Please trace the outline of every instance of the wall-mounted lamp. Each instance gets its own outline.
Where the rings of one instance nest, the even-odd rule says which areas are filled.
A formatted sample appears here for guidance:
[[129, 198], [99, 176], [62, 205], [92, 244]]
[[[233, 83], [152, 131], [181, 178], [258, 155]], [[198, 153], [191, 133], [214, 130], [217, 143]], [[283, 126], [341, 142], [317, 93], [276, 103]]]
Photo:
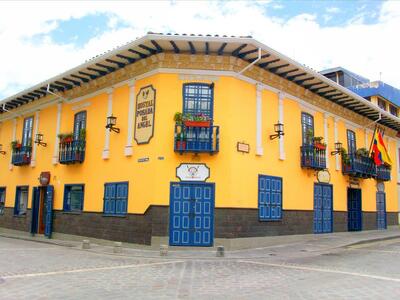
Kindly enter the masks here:
[[5, 155], [6, 153], [6, 152], [2, 150], [3, 145], [1, 143], [0, 145], [0, 154]]
[[342, 151], [342, 143], [340, 142], [335, 142], [334, 145], [335, 151], [333, 151], [332, 150], [331, 155], [335, 155], [339, 154], [340, 155]]
[[276, 133], [277, 134], [270, 135], [270, 139], [272, 140], [276, 138], [279, 138], [284, 135], [284, 126], [283, 124], [278, 122], [279, 123], [274, 124], [274, 130]]
[[40, 146], [46, 147], [47, 145], [47, 143], [43, 142], [43, 134], [39, 133], [37, 134], [36, 134], [34, 143], [38, 144]]
[[120, 132], [120, 129], [115, 127], [116, 123], [116, 119], [118, 119], [112, 115], [108, 117], [107, 118], [107, 122], [106, 129], [110, 129], [108, 130], [113, 131], [115, 132], [118, 133]]

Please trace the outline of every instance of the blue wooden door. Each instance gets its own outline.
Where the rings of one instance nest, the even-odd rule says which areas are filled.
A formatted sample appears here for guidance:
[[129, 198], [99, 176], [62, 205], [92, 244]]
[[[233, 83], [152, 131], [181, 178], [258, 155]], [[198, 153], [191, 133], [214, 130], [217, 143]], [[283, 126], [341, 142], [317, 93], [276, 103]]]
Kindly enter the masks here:
[[347, 193], [348, 199], [348, 230], [351, 231], [361, 231], [362, 229], [362, 215], [361, 194], [361, 190], [359, 189], [353, 189], [349, 188]]
[[333, 196], [332, 190], [332, 186], [325, 184], [315, 184], [314, 187], [314, 233], [328, 233], [332, 232], [333, 215], [332, 194]]
[[47, 186], [45, 198], [45, 217], [46, 215], [45, 222], [45, 231], [44, 235], [48, 237], [49, 238], [51, 238], [53, 222], [53, 205], [54, 191], [54, 187], [50, 185], [51, 186]]
[[258, 182], [258, 194], [259, 216], [259, 220], [262, 221], [274, 220], [278, 220], [282, 219], [282, 178], [273, 176], [259, 175]]
[[170, 245], [179, 246], [213, 246], [214, 224], [214, 184], [202, 183], [171, 183], [170, 198]]
[[387, 227], [386, 207], [386, 196], [384, 192], [378, 192], [376, 193], [377, 209], [377, 228], [380, 229], [386, 229]]
[[32, 200], [32, 207], [31, 222], [31, 226], [30, 233], [33, 234], [37, 233], [38, 229], [38, 218], [40, 202], [40, 192], [38, 187], [33, 187]]

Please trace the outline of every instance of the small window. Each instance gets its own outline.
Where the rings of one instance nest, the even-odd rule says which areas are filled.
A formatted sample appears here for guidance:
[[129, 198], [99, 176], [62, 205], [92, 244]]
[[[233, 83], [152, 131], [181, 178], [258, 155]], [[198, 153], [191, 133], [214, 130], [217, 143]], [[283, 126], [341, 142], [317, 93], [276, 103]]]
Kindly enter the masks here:
[[347, 130], [347, 135], [348, 153], [351, 154], [355, 154], [356, 150], [357, 150], [356, 145], [356, 137], [355, 132], [351, 130]]
[[308, 145], [313, 143], [314, 133], [314, 123], [313, 116], [307, 113], [302, 112], [301, 116], [302, 132], [302, 144], [304, 145]]
[[82, 111], [77, 113], [76, 113], [74, 117], [74, 133], [73, 131], [74, 140], [84, 140], [85, 138], [86, 123], [87, 115], [86, 111]]
[[80, 212], [83, 210], [84, 190], [84, 185], [65, 185], [64, 194], [64, 211], [71, 212]]
[[4, 214], [5, 203], [6, 189], [5, 187], [0, 187], [0, 215]]
[[390, 113], [395, 116], [397, 117], [398, 115], [398, 110], [395, 106], [391, 105], [390, 106]]
[[259, 216], [259, 220], [261, 221], [282, 220], [282, 178], [273, 176], [259, 175], [258, 190]]
[[24, 119], [23, 131], [22, 140], [22, 146], [26, 147], [30, 147], [32, 143], [32, 139], [33, 121], [33, 117], [29, 117]]
[[116, 216], [126, 215], [127, 211], [128, 191], [128, 182], [120, 182], [118, 183], [106, 183], [104, 191], [104, 214], [109, 215], [118, 215]]
[[386, 111], [387, 110], [387, 106], [385, 101], [379, 98], [378, 97], [378, 101], [377, 104], [378, 102], [378, 107], [379, 107], [384, 110]]
[[25, 215], [27, 211], [28, 197], [28, 186], [22, 186], [16, 188], [16, 197], [14, 209], [14, 215]]

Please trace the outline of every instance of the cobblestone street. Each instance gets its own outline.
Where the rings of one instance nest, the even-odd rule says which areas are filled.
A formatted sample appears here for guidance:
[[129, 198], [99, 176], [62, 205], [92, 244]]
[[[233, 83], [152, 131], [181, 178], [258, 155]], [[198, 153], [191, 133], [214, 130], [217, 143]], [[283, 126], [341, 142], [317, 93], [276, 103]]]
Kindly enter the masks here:
[[396, 239], [328, 250], [314, 249], [310, 246], [298, 244], [252, 250], [245, 250], [228, 252], [225, 258], [217, 258], [211, 251], [200, 257], [180, 257], [176, 254], [161, 258], [156, 251], [146, 257], [124, 253], [119, 255], [97, 251], [85, 251], [75, 247], [66, 247], [42, 243], [0, 237], [0, 253], [2, 260], [0, 267], [0, 299], [188, 299], [356, 299], [398, 299], [400, 295], [400, 239]]

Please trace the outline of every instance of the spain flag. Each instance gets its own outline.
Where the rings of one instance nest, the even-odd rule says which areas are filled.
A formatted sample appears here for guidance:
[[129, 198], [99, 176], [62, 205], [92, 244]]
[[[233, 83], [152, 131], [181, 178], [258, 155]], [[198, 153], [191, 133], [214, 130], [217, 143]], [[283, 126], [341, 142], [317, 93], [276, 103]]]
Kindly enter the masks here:
[[377, 166], [384, 164], [391, 166], [392, 162], [389, 156], [386, 146], [385, 146], [381, 132], [378, 128], [375, 131], [372, 149], [372, 153], [374, 161]]

